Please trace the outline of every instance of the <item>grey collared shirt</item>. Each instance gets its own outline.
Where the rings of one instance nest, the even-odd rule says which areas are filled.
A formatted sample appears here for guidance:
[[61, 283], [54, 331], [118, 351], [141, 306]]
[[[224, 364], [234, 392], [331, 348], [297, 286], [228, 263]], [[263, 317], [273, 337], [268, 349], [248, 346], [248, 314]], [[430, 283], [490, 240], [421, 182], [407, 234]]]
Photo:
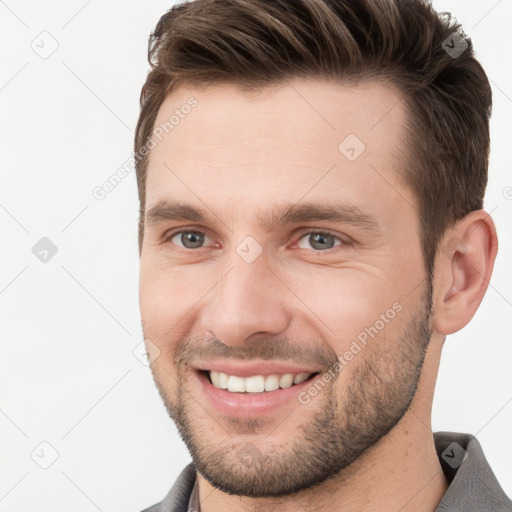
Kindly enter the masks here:
[[188, 505], [188, 511], [186, 512], [200, 512], [199, 499], [199, 495], [198, 482], [197, 478], [196, 478], [193, 489], [191, 493], [190, 499]]
[[[443, 470], [449, 483], [448, 489], [434, 512], [512, 512], [512, 503], [502, 489], [487, 461], [480, 445], [476, 438], [469, 434], [445, 432], [436, 432], [434, 436], [436, 450]], [[172, 488], [163, 501], [142, 512], [200, 512], [199, 495], [195, 466], [191, 462], [181, 473]]]

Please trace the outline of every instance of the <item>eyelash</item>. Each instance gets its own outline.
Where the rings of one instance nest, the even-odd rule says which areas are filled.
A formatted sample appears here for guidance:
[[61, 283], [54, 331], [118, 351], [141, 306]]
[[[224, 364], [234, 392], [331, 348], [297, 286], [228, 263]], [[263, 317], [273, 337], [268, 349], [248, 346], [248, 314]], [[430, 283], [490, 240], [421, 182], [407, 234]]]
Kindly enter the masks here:
[[[347, 246], [350, 242], [345, 241], [334, 233], [329, 230], [313, 230], [309, 229], [300, 232], [297, 239], [296, 244], [306, 236], [314, 234], [329, 235], [333, 237], [337, 241], [341, 242], [340, 244], [336, 245], [331, 248], [322, 250], [308, 249], [304, 250], [310, 250], [316, 253], [322, 253], [326, 252], [331, 251], [337, 247]], [[194, 233], [203, 235], [208, 236], [205, 232], [197, 230], [191, 229], [183, 229], [178, 231], [172, 232], [165, 238], [165, 242], [170, 242], [172, 238], [178, 235], [185, 233]], [[205, 247], [200, 247], [196, 249], [187, 248], [177, 245], [177, 247], [186, 251], [192, 251], [207, 248]]]

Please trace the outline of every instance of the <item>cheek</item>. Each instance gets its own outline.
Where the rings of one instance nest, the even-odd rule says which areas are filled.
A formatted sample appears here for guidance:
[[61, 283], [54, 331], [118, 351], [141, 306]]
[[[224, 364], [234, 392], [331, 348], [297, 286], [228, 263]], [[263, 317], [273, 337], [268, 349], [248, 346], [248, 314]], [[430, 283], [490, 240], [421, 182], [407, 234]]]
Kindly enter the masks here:
[[193, 315], [194, 308], [199, 305], [207, 293], [216, 284], [215, 276], [208, 272], [198, 272], [197, 268], [182, 266], [173, 266], [152, 261], [141, 261], [141, 265], [139, 285], [139, 297], [141, 316], [145, 332], [149, 337], [153, 336], [162, 343], [177, 339], [185, 335]]
[[157, 347], [158, 356], [153, 362], [151, 367], [156, 381], [165, 388], [165, 392], [168, 396], [174, 386], [178, 369], [176, 368], [174, 360], [174, 350], [178, 342], [186, 337], [190, 333], [191, 311], [199, 299], [198, 284], [192, 275], [185, 279], [180, 269], [151, 264], [147, 261], [141, 261], [141, 265], [139, 285], [139, 296], [140, 308], [144, 337]]
[[289, 278], [294, 283], [293, 290], [303, 304], [298, 306], [307, 318], [309, 323], [314, 323], [330, 343], [333, 349], [339, 354], [343, 353], [358, 336], [364, 340], [369, 328], [372, 333], [375, 326], [380, 330], [390, 331], [399, 312], [402, 308], [395, 289], [392, 293], [390, 284], [367, 274], [365, 275], [352, 269], [338, 269], [332, 271], [297, 275]]

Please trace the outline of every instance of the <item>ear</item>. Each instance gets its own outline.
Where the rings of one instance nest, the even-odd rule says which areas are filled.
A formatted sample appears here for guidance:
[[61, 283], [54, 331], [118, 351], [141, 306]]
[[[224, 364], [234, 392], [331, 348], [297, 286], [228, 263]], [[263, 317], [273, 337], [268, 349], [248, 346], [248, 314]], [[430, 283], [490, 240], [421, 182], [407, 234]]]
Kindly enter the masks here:
[[498, 247], [497, 235], [494, 223], [489, 214], [483, 210], [477, 210], [468, 214], [447, 231], [438, 248], [434, 273], [434, 303], [433, 330], [444, 335], [451, 334], [461, 329], [471, 320], [479, 306], [488, 287], [491, 276]]

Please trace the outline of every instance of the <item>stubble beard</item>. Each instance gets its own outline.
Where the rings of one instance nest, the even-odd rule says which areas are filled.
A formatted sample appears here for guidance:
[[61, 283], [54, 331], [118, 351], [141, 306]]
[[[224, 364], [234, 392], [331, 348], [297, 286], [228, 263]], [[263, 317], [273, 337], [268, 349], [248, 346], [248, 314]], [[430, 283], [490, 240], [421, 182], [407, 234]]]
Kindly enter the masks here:
[[[400, 420], [408, 409], [416, 391], [431, 334], [432, 298], [432, 284], [430, 283], [413, 317], [394, 340], [382, 336], [367, 347], [355, 359], [360, 358], [344, 388], [336, 390], [337, 378], [319, 393], [311, 407], [298, 403], [293, 413], [282, 421], [297, 425], [296, 435], [285, 445], [270, 446], [271, 436], [258, 434], [266, 425], [266, 421], [255, 419], [232, 419], [223, 426], [224, 439], [212, 440], [210, 436], [212, 417], [200, 409], [208, 424], [201, 424], [192, 411], [197, 408], [197, 399], [188, 393], [184, 372], [178, 372], [179, 384], [173, 398], [165, 393], [154, 374], [156, 384], [167, 409], [191, 455], [197, 471], [213, 486], [226, 493], [254, 498], [279, 497], [298, 492], [324, 482], [340, 473], [389, 432]], [[279, 425], [273, 427], [275, 432], [279, 432]]]

